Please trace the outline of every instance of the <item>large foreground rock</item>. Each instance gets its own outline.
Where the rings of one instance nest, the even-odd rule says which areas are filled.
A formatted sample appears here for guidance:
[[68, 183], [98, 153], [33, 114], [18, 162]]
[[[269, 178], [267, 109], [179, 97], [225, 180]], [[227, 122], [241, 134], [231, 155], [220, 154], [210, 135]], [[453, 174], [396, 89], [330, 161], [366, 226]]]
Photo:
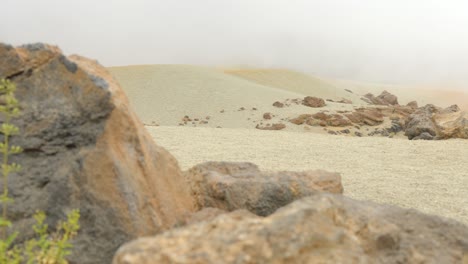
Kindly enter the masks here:
[[343, 193], [343, 188], [341, 182], [341, 178], [339, 174], [319, 170], [315, 171], [295, 172], [261, 172], [256, 165], [249, 163], [221, 162], [209, 162], [197, 165], [185, 173], [187, 180], [191, 184], [193, 195], [196, 199], [198, 209], [212, 207], [227, 211], [233, 211], [239, 209], [246, 209], [257, 215], [264, 216], [271, 214], [279, 208], [292, 202], [300, 198], [314, 194], [320, 191], [335, 193]]
[[266, 218], [259, 217], [244, 211], [239, 211], [219, 216], [212, 220], [173, 230], [152, 238], [142, 238], [122, 246], [114, 257], [113, 264], [153, 264], [176, 263], [180, 264], [199, 263], [215, 264], [222, 263], [270, 263], [274, 264], [287, 263], [431, 263], [463, 263], [463, 255], [468, 253], [468, 227], [453, 221], [419, 213], [417, 211], [353, 200], [340, 195], [318, 194], [297, 201], [283, 208]]
[[156, 234], [173, 226], [194, 209], [194, 202], [190, 195], [189, 187], [185, 182], [176, 160], [163, 148], [156, 146], [132, 110], [124, 93], [104, 68], [96, 62], [77, 56], [65, 57], [58, 48], [42, 44], [28, 45], [16, 48], [0, 43], [0, 78], [10, 77], [18, 86], [17, 95], [24, 113], [14, 122], [20, 127], [22, 135], [14, 138], [14, 143], [24, 148], [24, 152], [13, 159], [22, 165], [23, 169], [18, 175], [11, 175], [9, 189], [15, 201], [10, 207], [9, 216], [21, 232], [20, 241], [31, 236], [32, 216], [37, 209], [45, 211], [48, 217], [47, 223], [52, 227], [71, 210], [76, 208], [81, 210], [80, 230], [74, 244], [71, 263], [109, 263], [116, 249], [123, 243], [140, 236]]

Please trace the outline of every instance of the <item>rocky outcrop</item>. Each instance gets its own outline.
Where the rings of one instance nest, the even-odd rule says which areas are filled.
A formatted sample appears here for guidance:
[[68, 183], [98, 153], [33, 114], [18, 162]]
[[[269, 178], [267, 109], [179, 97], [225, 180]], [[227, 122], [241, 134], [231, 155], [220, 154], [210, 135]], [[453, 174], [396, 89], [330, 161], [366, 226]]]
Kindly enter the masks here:
[[21, 104], [22, 114], [14, 121], [21, 131], [21, 135], [13, 138], [14, 144], [24, 147], [24, 152], [13, 157], [14, 161], [22, 165], [23, 171], [10, 177], [9, 192], [16, 201], [10, 205], [10, 218], [20, 233], [19, 242], [31, 235], [32, 216], [36, 210], [44, 210], [48, 217], [47, 224], [53, 228], [72, 208], [81, 210], [80, 230], [74, 242], [73, 253], [70, 257], [71, 263], [109, 263], [115, 251], [122, 243], [138, 237], [152, 235], [172, 227], [194, 209], [195, 204], [176, 161], [167, 151], [156, 145], [130, 107], [125, 94], [105, 69], [96, 62], [77, 56], [66, 57], [55, 47], [43, 44], [33, 44], [16, 48], [0, 44], [0, 78], [8, 77], [17, 84], [17, 96]]
[[363, 96], [368, 100], [369, 103], [376, 105], [398, 105], [398, 100], [396, 96], [386, 91], [383, 91], [380, 95], [376, 97], [371, 93], [369, 93]]
[[335, 193], [342, 193], [343, 189], [340, 174], [322, 171], [288, 172], [274, 172], [266, 173], [259, 170], [257, 166], [251, 163], [207, 162], [196, 166], [187, 171], [185, 174], [186, 179], [191, 185], [192, 194], [196, 199], [199, 210], [208, 207], [212, 207], [228, 211], [233, 211], [239, 209], [246, 209], [257, 215], [264, 216], [269, 215], [279, 208], [300, 198], [314, 194], [319, 191]]
[[411, 107], [412, 109], [416, 109], [418, 108], [418, 104], [417, 101], [413, 101], [409, 102], [406, 106]]
[[219, 216], [212, 220], [173, 230], [152, 238], [142, 238], [127, 244], [120, 248], [114, 258], [113, 264], [151, 264], [178, 263], [182, 264], [199, 263], [307, 263], [463, 263], [464, 255], [468, 255], [468, 227], [453, 221], [419, 213], [417, 211], [353, 200], [342, 196], [322, 193], [304, 198], [280, 209], [266, 218], [255, 216], [245, 211], [239, 211]]
[[468, 112], [460, 111], [450, 112], [446, 110], [433, 116], [433, 120], [437, 128], [437, 135], [438, 139], [444, 139], [455, 138], [468, 139]]
[[[429, 104], [425, 106], [418, 109], [412, 114], [410, 115], [408, 123], [406, 125], [405, 135], [408, 139], [412, 139], [416, 138], [423, 133], [427, 133], [431, 136], [430, 139], [432, 139], [436, 136], [437, 132], [437, 128], [432, 119], [432, 115], [440, 110], [436, 106]], [[425, 139], [429, 139], [428, 135], [425, 135]]]
[[366, 125], [373, 126], [381, 124], [384, 120], [384, 115], [376, 108], [360, 108], [353, 112], [345, 115], [352, 123], [360, 125]]
[[310, 96], [305, 96], [302, 102], [303, 105], [310, 107], [316, 108], [323, 107], [326, 105], [324, 100], [321, 98], [314, 97]]

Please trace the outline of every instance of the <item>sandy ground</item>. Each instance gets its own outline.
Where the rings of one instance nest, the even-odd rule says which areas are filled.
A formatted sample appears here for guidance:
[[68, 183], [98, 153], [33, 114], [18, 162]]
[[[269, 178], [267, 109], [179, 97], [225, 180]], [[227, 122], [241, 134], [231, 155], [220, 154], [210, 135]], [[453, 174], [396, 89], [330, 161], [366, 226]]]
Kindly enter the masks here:
[[[219, 69], [186, 65], [144, 65], [110, 68], [111, 73], [115, 76], [127, 94], [131, 104], [144, 124], [157, 124], [161, 126], [147, 126], [157, 143], [165, 147], [177, 158], [184, 169], [204, 161], [251, 161], [266, 170], [291, 170], [324, 169], [341, 173], [346, 195], [359, 199], [370, 200], [418, 209], [424, 212], [453, 218], [468, 224], [468, 140], [428, 141], [410, 141], [398, 136], [394, 139], [373, 137], [330, 136], [321, 127], [299, 126], [290, 123], [286, 120], [304, 113], [349, 111], [367, 104], [359, 98], [365, 93], [371, 92], [378, 96], [384, 89], [397, 95], [401, 105], [416, 99], [420, 106], [430, 102], [444, 107], [457, 102], [461, 106], [468, 103], [468, 94], [462, 92], [430, 91], [399, 86], [326, 79], [286, 70], [272, 69]], [[282, 108], [272, 106], [273, 102], [289, 99], [302, 98], [307, 95], [336, 100], [344, 98], [351, 100], [353, 104], [327, 102], [327, 107], [315, 109], [295, 104]], [[256, 124], [263, 125], [283, 122], [287, 129], [280, 131], [264, 131], [255, 129]], [[186, 114], [193, 120], [182, 126], [179, 125]], [[274, 119], [264, 120], [262, 115], [267, 112], [272, 113]], [[360, 131], [366, 134], [376, 127], [362, 127]]]
[[172, 127], [148, 127], [148, 129], [158, 144], [168, 149], [178, 160], [183, 169], [187, 169], [196, 164], [207, 161], [251, 161], [265, 170], [286, 170], [299, 171], [311, 169], [323, 169], [341, 173], [345, 195], [358, 199], [369, 200], [417, 209], [424, 212], [452, 218], [468, 224], [468, 140], [430, 141], [411, 141], [399, 139], [368, 137], [364, 138], [322, 135], [320, 134], [277, 131], [266, 131], [245, 129]]

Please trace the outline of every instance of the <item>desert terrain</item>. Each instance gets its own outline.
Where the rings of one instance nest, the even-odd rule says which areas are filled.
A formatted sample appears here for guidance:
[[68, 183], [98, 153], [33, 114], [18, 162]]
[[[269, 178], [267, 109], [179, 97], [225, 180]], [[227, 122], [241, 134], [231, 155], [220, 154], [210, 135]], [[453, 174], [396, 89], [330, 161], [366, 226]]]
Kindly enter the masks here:
[[[187, 169], [201, 162], [210, 161], [247, 161], [255, 163], [263, 170], [282, 170], [301, 171], [313, 169], [322, 169], [341, 173], [345, 195], [353, 198], [417, 209], [423, 212], [451, 218], [468, 224], [468, 140], [456, 139], [433, 141], [410, 141], [400, 133], [390, 137], [374, 136], [356, 137], [353, 133], [367, 134], [378, 127], [362, 127], [340, 135], [329, 135], [331, 128], [291, 124], [288, 120], [302, 114], [311, 114], [323, 111], [332, 114], [354, 110], [369, 105], [360, 98], [368, 92], [378, 95], [384, 90], [396, 95], [401, 106], [415, 100], [421, 106], [430, 103], [444, 108], [456, 103], [463, 110], [468, 110], [468, 94], [461, 91], [437, 90], [322, 78], [283, 69], [224, 69], [185, 65], [142, 65], [108, 68], [126, 92], [133, 108], [157, 143], [170, 151], [177, 159], [183, 169]], [[319, 108], [311, 108], [293, 101], [306, 96], [314, 96], [326, 99], [326, 106]], [[270, 126], [280, 123], [286, 126], [280, 131], [256, 130], [257, 126]], [[283, 107], [272, 106], [274, 102], [283, 103]], [[343, 99], [348, 103], [338, 103]]]

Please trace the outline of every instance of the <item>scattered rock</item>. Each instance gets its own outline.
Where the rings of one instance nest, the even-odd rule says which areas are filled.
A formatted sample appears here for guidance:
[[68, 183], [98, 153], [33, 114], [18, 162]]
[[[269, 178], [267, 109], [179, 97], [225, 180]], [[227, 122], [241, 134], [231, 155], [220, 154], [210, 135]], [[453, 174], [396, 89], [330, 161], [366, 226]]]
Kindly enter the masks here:
[[253, 106], [252, 110], [255, 111], [258, 109], [254, 107]]
[[271, 214], [279, 208], [296, 200], [302, 197], [311, 195], [318, 191], [322, 191], [334, 193], [342, 193], [343, 189], [340, 175], [336, 173], [331, 173], [324, 171], [286, 172], [261, 172], [256, 165], [249, 163], [221, 162], [209, 162], [197, 165], [186, 172], [185, 175], [187, 182], [191, 183], [192, 194], [196, 199], [198, 209], [208, 207], [212, 207], [227, 211], [233, 211], [239, 209], [246, 209], [257, 215], [266, 216]]
[[348, 89], [343, 89], [346, 91], [350, 93], [354, 93], [352, 91]]
[[272, 118], [271, 113], [267, 112], [268, 113], [264, 113], [263, 116], [264, 119], [268, 120]]
[[283, 108], [284, 106], [284, 104], [278, 101], [277, 101], [273, 103], [273, 106], [280, 108]]
[[224, 113], [226, 111], [224, 109], [220, 111], [220, 113]]
[[314, 97], [310, 96], [305, 96], [302, 102], [303, 105], [311, 107], [316, 108], [322, 107], [326, 105], [324, 100], [321, 98]]
[[279, 123], [276, 123], [271, 125], [267, 124], [267, 126], [262, 126], [258, 125], [257, 124], [256, 129], [265, 130], [281, 130], [287, 127], [283, 124]]
[[295, 118], [289, 120], [289, 122], [294, 123], [292, 124], [300, 125], [304, 124], [307, 120], [312, 119], [312, 115], [308, 114], [303, 114]]
[[417, 136], [411, 139], [414, 140], [433, 140], [434, 138], [434, 136], [427, 132], [424, 132], [422, 133]]
[[463, 255], [468, 253], [468, 228], [460, 223], [430, 215], [426, 215], [413, 210], [355, 200], [339, 195], [320, 193], [296, 201], [278, 210], [268, 217], [259, 217], [242, 210], [220, 215], [212, 220], [169, 231], [158, 236], [138, 239], [121, 247], [114, 257], [113, 264], [194, 263], [226, 263], [381, 263], [462, 263]]

